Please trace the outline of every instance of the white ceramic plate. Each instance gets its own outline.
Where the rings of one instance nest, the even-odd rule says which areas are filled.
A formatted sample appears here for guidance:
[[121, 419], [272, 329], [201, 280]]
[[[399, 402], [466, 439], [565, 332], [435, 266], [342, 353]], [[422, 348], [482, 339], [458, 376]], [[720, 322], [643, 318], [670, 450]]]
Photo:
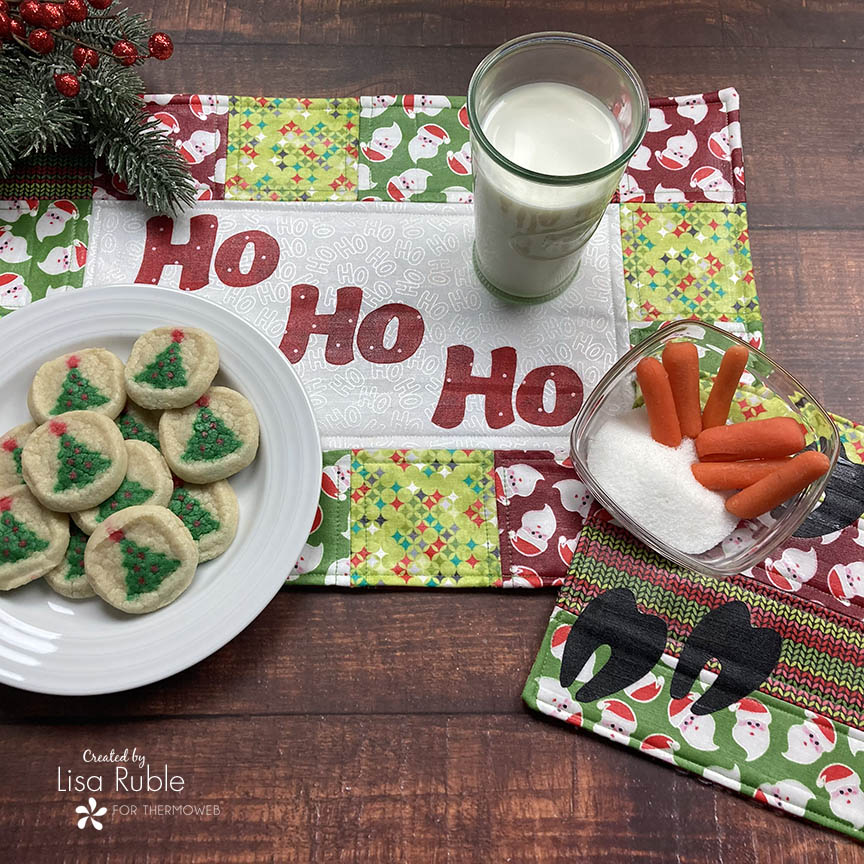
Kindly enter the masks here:
[[52, 694], [81, 695], [119, 691], [156, 681], [189, 667], [219, 649], [247, 626], [277, 593], [297, 558], [311, 526], [320, 491], [321, 449], [311, 407], [299, 380], [287, 360], [262, 334], [231, 312], [201, 298], [174, 290], [140, 285], [93, 289], [47, 298], [0, 320], [0, 433], [27, 420], [26, 395], [35, 372], [46, 359], [87, 346], [108, 347], [125, 361], [136, 338], [144, 331], [171, 323], [199, 327], [212, 334], [219, 346], [221, 365], [216, 381], [244, 393], [255, 407], [260, 422], [261, 443], [256, 462], [230, 480], [239, 498], [240, 518], [236, 540], [225, 554], [200, 566], [189, 589], [175, 603], [148, 615], [128, 615], [113, 609], [96, 597], [78, 601], [62, 598], [39, 579], [15, 591], [0, 592], [0, 681], [24, 689]]

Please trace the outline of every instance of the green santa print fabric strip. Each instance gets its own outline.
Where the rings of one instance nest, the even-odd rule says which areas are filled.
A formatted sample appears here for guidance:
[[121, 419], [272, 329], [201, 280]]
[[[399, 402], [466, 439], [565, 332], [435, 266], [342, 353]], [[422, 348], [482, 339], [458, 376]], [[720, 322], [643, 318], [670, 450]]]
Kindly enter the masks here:
[[80, 199], [39, 200], [34, 197], [0, 201], [0, 317], [52, 293], [82, 288], [87, 253], [88, 235], [88, 220], [92, 201]]
[[[795, 598], [786, 598], [741, 576], [732, 586], [672, 567], [596, 513], [587, 522], [522, 696], [536, 710], [693, 773], [782, 811], [864, 839], [864, 796], [860, 786], [864, 766], [860, 695], [861, 626]], [[797, 688], [788, 685], [796, 670], [814, 669]], [[774, 695], [776, 681], [785, 682], [782, 699]], [[736, 650], [740, 652], [738, 666], [731, 660]], [[773, 627], [755, 626], [773, 620]]]
[[288, 577], [288, 582], [293, 585], [328, 585], [351, 586], [350, 562], [349, 518], [351, 485], [351, 451], [345, 450], [324, 451], [321, 490], [318, 505], [309, 536], [292, 571]]
[[404, 201], [469, 203], [473, 201], [472, 163], [465, 98], [428, 95], [400, 95], [363, 96], [360, 100], [360, 118], [359, 199], [366, 201]]

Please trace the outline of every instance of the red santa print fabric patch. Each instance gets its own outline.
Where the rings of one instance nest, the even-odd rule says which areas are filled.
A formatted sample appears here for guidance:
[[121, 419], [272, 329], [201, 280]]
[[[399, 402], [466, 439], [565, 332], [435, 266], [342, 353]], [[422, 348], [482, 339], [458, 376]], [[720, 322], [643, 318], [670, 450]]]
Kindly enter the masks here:
[[799, 596], [856, 619], [864, 619], [864, 518], [859, 518], [853, 524], [821, 537], [792, 537], [763, 562], [747, 571], [753, 578], [782, 591]]
[[594, 500], [576, 474], [568, 456], [547, 451], [516, 450], [495, 452], [495, 487], [498, 515], [503, 587], [539, 587], [561, 584], [569, 566], [582, 524], [594, 504]]
[[739, 96], [733, 87], [713, 92], [651, 100], [648, 128], [644, 140], [632, 158], [621, 180], [618, 195], [620, 201], [659, 203], [676, 202], [712, 202], [737, 203], [746, 201], [739, 113]]
[[[158, 123], [160, 131], [172, 140], [189, 168], [196, 188], [196, 198], [201, 201], [224, 199], [229, 97], [217, 95], [181, 94], [158, 94], [145, 96], [145, 107]], [[131, 198], [121, 180], [98, 168], [94, 184], [94, 199], [109, 198], [127, 200]]]

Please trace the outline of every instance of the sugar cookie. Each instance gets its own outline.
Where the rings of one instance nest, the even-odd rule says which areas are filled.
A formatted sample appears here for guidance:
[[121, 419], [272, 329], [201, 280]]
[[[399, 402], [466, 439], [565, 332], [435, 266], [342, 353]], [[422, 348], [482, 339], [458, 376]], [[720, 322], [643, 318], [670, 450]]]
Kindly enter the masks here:
[[36, 425], [33, 421], [11, 428], [0, 440], [0, 489], [24, 483], [21, 466], [21, 455], [23, 447], [30, 435], [36, 429]]
[[205, 331], [195, 328], [165, 326], [154, 329], [140, 336], [134, 344], [125, 371], [126, 388], [130, 398], [137, 404], [149, 409], [181, 408], [194, 403], [210, 386], [219, 368], [218, 348], [214, 339]]
[[71, 523], [69, 540], [65, 554], [59, 564], [44, 574], [43, 579], [57, 593], [72, 599], [81, 599], [94, 596], [95, 593], [87, 580], [84, 569], [84, 553], [88, 537], [75, 525]]
[[125, 475], [127, 466], [127, 453], [121, 433], [113, 421], [105, 416], [85, 411], [74, 411], [40, 425], [29, 437], [22, 452], [22, 474], [27, 485], [43, 506], [62, 512], [78, 511], [97, 505], [116, 492]]
[[165, 411], [160, 419], [159, 433], [162, 453], [172, 471], [182, 479], [192, 483], [204, 484], [227, 478], [251, 463], [257, 453], [259, 434], [259, 424], [253, 407], [245, 397], [233, 390], [223, 387], [212, 387], [195, 403], [183, 409]]
[[127, 457], [126, 474], [120, 486], [112, 495], [97, 506], [71, 514], [72, 518], [81, 530], [90, 535], [103, 520], [113, 513], [134, 505], [145, 504], [160, 506], [166, 506], [172, 497], [173, 482], [165, 461], [156, 449], [143, 441], [127, 440], [125, 446]]
[[159, 608], [175, 600], [191, 584], [198, 562], [197, 546], [180, 519], [164, 507], [142, 505], [130, 507], [109, 517], [97, 527], [87, 543], [85, 551], [85, 572], [90, 585], [101, 598], [114, 607], [128, 613], [145, 613]]
[[158, 435], [158, 425], [161, 412], [145, 409], [129, 401], [115, 421], [125, 440], [139, 440], [145, 442], [160, 450]]
[[68, 544], [69, 536], [68, 516], [46, 510], [26, 487], [19, 485], [0, 492], [0, 590], [14, 589], [44, 574], [56, 566], [62, 559]]
[[237, 530], [239, 510], [236, 496], [228, 481], [222, 480], [206, 485], [183, 484], [180, 480], [174, 490], [168, 508], [183, 521], [198, 546], [199, 563], [212, 559], [220, 555], [231, 545]]
[[113, 353], [101, 348], [88, 348], [56, 358], [43, 364], [36, 373], [30, 388], [27, 399], [28, 408], [34, 420], [41, 424], [50, 418], [70, 411], [85, 410], [106, 416], [112, 419], [118, 416], [126, 401], [123, 364]]

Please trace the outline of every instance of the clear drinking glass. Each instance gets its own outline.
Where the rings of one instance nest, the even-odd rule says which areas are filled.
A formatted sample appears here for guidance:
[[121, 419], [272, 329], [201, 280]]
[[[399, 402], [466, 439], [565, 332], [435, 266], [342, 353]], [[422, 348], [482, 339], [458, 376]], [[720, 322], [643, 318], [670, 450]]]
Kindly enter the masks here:
[[[545, 301], [561, 293], [575, 277], [583, 250], [600, 221], [629, 160], [641, 142], [648, 123], [648, 100], [643, 84], [632, 66], [612, 48], [588, 37], [562, 32], [545, 32], [523, 36], [502, 45], [486, 57], [473, 73], [468, 92], [468, 112], [473, 162], [475, 230], [474, 265], [480, 279], [489, 290], [508, 299], [532, 303]], [[501, 98], [527, 84], [563, 84], [577, 89], [602, 111], [607, 109], [620, 134], [620, 151], [603, 166], [582, 174], [556, 174], [552, 163], [544, 174], [520, 166], [496, 150], [484, 132], [484, 123]], [[564, 99], [561, 110], [566, 111], [569, 103]]]

